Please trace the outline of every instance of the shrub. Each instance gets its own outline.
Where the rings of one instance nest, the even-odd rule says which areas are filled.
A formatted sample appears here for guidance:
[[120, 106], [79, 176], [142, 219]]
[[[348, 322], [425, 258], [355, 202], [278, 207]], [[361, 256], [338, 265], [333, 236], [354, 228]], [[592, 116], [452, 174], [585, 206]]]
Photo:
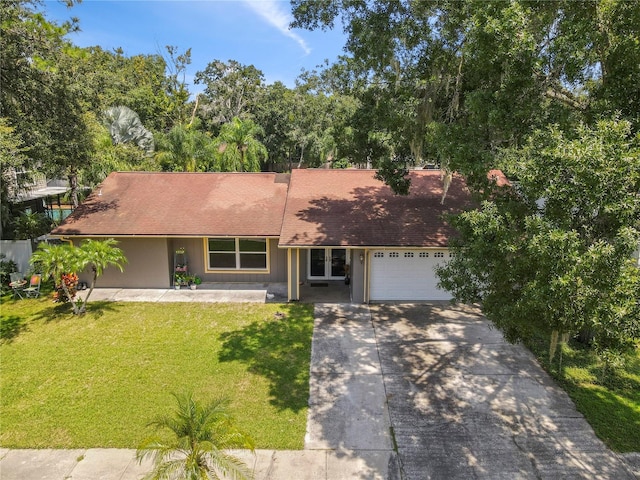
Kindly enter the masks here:
[[66, 292], [61, 282], [55, 285], [55, 290], [53, 294], [53, 298], [55, 302], [64, 303], [69, 302], [74, 300], [77, 292], [78, 282], [78, 276], [74, 273], [69, 273], [65, 274], [62, 274], [62, 283], [63, 281], [66, 288]]

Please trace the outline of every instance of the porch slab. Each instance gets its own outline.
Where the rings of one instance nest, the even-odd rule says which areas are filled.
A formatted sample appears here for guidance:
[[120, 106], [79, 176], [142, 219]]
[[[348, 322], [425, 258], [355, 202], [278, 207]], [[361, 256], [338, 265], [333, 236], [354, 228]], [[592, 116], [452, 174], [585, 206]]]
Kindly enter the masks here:
[[[185, 287], [178, 290], [174, 289], [94, 288], [89, 301], [108, 301], [125, 302], [129, 301], [142, 302], [193, 302], [216, 303], [252, 303], [283, 302], [287, 301], [286, 293], [287, 289], [286, 284], [282, 283], [204, 283], [195, 290]], [[78, 296], [83, 299], [87, 296], [89, 290], [78, 291]]]
[[344, 284], [344, 281], [309, 281], [300, 286], [299, 290], [300, 294], [300, 301], [304, 303], [351, 303], [351, 297], [350, 286]]
[[168, 290], [159, 301], [170, 302], [195, 302], [216, 303], [220, 302], [239, 303], [266, 303], [266, 289], [262, 290], [191, 290], [187, 288], [179, 290]]
[[[156, 289], [148, 288], [94, 288], [89, 301], [181, 302], [230, 303], [286, 303], [288, 300], [287, 283], [224, 283], [203, 283], [193, 290], [187, 287], [182, 287], [178, 290], [171, 288]], [[305, 303], [329, 303], [346, 304], [351, 303], [350, 287], [342, 282], [320, 282], [322, 286], [313, 286], [309, 283], [300, 286], [300, 302]], [[86, 298], [89, 290], [80, 290], [77, 295], [82, 299]]]

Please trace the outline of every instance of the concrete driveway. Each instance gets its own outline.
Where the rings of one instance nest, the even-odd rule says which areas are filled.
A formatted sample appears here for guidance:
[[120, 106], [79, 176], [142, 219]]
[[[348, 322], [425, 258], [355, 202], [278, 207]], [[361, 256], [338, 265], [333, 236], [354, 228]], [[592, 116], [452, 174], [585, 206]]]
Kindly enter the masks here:
[[568, 478], [631, 479], [635, 477], [627, 465], [601, 442], [565, 393], [557, 387], [525, 348], [507, 343], [478, 311], [469, 307], [434, 304], [430, 305], [317, 305], [312, 358], [310, 406], [305, 449], [331, 449], [346, 459], [359, 459], [362, 466], [360, 478], [451, 479], [483, 478], [488, 479], [547, 479]]

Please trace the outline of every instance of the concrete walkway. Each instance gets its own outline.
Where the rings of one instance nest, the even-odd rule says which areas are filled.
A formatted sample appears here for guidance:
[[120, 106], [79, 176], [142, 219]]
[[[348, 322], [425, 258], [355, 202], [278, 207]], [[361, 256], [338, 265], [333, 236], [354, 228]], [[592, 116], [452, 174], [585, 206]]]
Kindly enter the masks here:
[[[604, 446], [564, 392], [555, 385], [524, 347], [508, 344], [475, 309], [441, 304], [425, 305], [384, 305], [316, 304], [313, 336], [308, 420], [304, 451], [258, 450], [255, 455], [245, 451], [236, 452], [255, 472], [257, 480], [432, 479], [550, 479], [565, 478], [632, 479], [640, 475], [638, 455], [617, 456]], [[134, 450], [106, 449], [54, 450], [0, 450], [0, 480], [130, 480], [141, 479], [151, 464], [137, 465]]]
[[[128, 301], [147, 302], [194, 302], [217, 303], [286, 303], [288, 299], [287, 284], [283, 283], [203, 283], [194, 290], [184, 286], [178, 290], [172, 289], [95, 288], [90, 297], [90, 301], [115, 301], [124, 302]], [[331, 281], [299, 286], [303, 303], [347, 303], [351, 302], [349, 287], [342, 282]], [[86, 297], [88, 290], [84, 290], [77, 293], [82, 299]]]
[[[172, 289], [97, 288], [90, 295], [89, 301], [117, 301], [156, 302], [193, 302], [216, 303], [252, 303], [287, 302], [287, 283], [211, 283], [200, 285], [195, 291], [185, 286], [178, 290]], [[84, 299], [89, 291], [83, 290], [78, 292], [79, 296]]]

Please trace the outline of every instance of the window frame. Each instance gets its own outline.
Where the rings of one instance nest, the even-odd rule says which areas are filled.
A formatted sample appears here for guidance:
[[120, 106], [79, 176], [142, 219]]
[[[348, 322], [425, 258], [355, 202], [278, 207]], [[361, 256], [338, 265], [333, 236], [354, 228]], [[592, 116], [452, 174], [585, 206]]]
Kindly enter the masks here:
[[[270, 246], [269, 237], [241, 237], [204, 237], [205, 249], [205, 253], [206, 271], [212, 273], [269, 273], [270, 269]], [[211, 265], [211, 253], [230, 254], [234, 254], [235, 267], [227, 266], [216, 267]], [[246, 267], [242, 267], [242, 255], [246, 255], [265, 256], [264, 267], [252, 268]], [[227, 241], [234, 240], [234, 250], [210, 250], [210, 240], [222, 240]], [[245, 250], [241, 250], [240, 246], [242, 241], [259, 242], [264, 241], [265, 248], [264, 251]]]

